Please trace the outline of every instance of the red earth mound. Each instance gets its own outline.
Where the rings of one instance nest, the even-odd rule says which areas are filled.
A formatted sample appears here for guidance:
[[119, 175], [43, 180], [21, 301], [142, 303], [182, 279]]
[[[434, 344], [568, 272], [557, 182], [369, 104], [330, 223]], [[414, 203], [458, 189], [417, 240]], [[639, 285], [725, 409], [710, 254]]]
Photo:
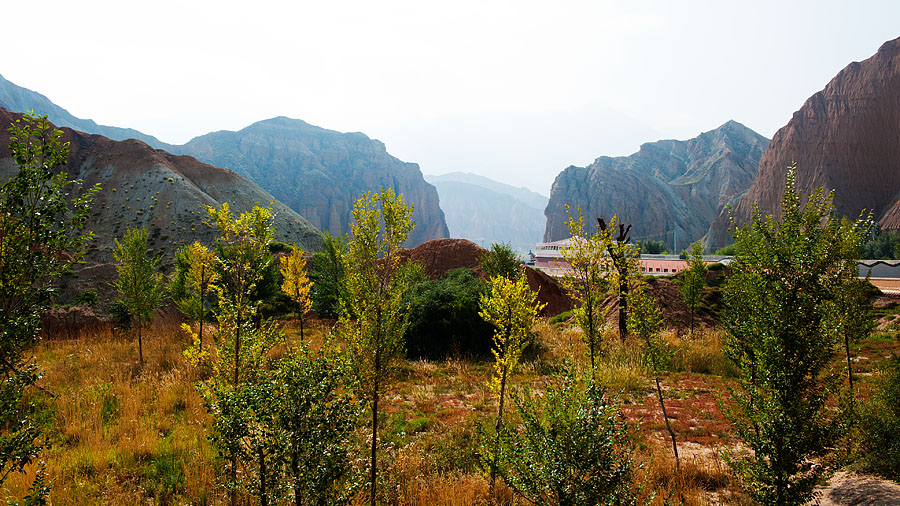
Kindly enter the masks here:
[[[441, 279], [448, 271], [459, 268], [469, 268], [482, 275], [478, 260], [479, 255], [487, 251], [471, 241], [464, 239], [435, 239], [424, 243], [417, 247], [403, 251], [403, 256], [419, 263], [427, 276], [431, 279]], [[557, 281], [542, 272], [526, 267], [525, 271], [530, 287], [538, 292], [538, 300], [547, 305], [541, 312], [541, 316], [552, 316], [568, 310], [572, 308], [572, 302]]]

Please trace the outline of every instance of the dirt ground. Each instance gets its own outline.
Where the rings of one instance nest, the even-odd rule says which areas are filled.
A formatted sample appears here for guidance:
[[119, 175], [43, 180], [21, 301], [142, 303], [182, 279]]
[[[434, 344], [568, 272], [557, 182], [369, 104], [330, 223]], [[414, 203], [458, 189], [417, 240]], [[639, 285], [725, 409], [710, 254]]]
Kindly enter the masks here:
[[835, 474], [826, 487], [819, 488], [822, 493], [818, 505], [823, 506], [877, 506], [900, 505], [900, 485], [890, 481], [851, 472], [842, 471]]

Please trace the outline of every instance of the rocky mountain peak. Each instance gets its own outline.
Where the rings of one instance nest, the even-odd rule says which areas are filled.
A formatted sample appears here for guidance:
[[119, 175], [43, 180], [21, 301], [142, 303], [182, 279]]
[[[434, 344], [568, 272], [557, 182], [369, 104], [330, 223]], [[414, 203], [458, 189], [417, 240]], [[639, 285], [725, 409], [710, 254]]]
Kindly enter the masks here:
[[[835, 191], [834, 205], [841, 216], [857, 217], [864, 210], [873, 212], [883, 228], [900, 228], [900, 144], [897, 140], [900, 129], [900, 38], [882, 44], [876, 54], [861, 62], [853, 62], [840, 71], [822, 90], [812, 95], [792, 117], [790, 121], [776, 133], [760, 161], [758, 174], [746, 194], [733, 207], [732, 214], [739, 225], [749, 219], [755, 202], [765, 214], [778, 214], [787, 168], [795, 161], [797, 165], [796, 180], [798, 189], [808, 195], [817, 188]], [[727, 213], [723, 212], [716, 219], [709, 232], [708, 244], [717, 247], [731, 242], [727, 231], [729, 223]]]
[[642, 145], [637, 153], [622, 157], [599, 157], [588, 167], [570, 166], [561, 172], [554, 182], [545, 214], [547, 218], [544, 241], [554, 241], [567, 237], [565, 205], [573, 209], [580, 206], [585, 216], [592, 220], [597, 217], [609, 218], [614, 214], [632, 226], [633, 240], [647, 239], [659, 240], [679, 249], [704, 235], [712, 221], [726, 205], [737, 199], [747, 188], [755, 175], [759, 159], [769, 141], [737, 121], [729, 121], [718, 128], [701, 134], [689, 140], [663, 140]]

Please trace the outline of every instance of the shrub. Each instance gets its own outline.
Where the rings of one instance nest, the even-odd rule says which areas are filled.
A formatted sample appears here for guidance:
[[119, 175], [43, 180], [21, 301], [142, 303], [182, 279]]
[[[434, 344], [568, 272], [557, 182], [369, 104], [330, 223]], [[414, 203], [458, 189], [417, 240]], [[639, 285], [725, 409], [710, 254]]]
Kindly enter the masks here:
[[835, 414], [827, 405], [839, 380], [828, 366], [843, 331], [841, 322], [851, 310], [842, 294], [845, 286], [857, 278], [856, 256], [861, 238], [868, 225], [865, 219], [852, 222], [835, 218], [831, 194], [825, 195], [820, 188], [807, 199], [800, 199], [792, 168], [788, 171], [779, 220], [754, 207], [753, 222], [733, 232], [738, 249], [725, 290], [726, 311], [724, 324], [727, 334], [724, 353], [740, 368], [740, 388], [732, 391], [735, 409], [728, 414], [736, 433], [750, 453], [732, 458], [729, 463], [741, 478], [743, 487], [754, 500], [768, 504], [804, 504], [814, 498], [814, 487], [830, 472], [827, 466], [814, 464], [815, 460], [826, 454], [839, 429]]
[[470, 269], [462, 268], [450, 271], [444, 279], [419, 283], [407, 293], [406, 300], [410, 307], [409, 318], [410, 323], [405, 335], [408, 357], [436, 359], [454, 355], [488, 355], [491, 348], [493, 327], [479, 316], [478, 298], [485, 292], [485, 285]]
[[518, 277], [522, 270], [521, 261], [516, 253], [512, 249], [510, 245], [502, 243], [493, 243], [490, 249], [479, 256], [478, 260], [484, 274], [490, 278], [499, 275], [510, 279], [514, 279]]
[[615, 403], [597, 383], [578, 379], [569, 371], [540, 397], [533, 397], [526, 392], [516, 403], [522, 422], [520, 427], [501, 426], [500, 460], [502, 476], [510, 487], [533, 504], [570, 505], [634, 504], [635, 500], [631, 487], [633, 442], [625, 422]]
[[892, 480], [900, 480], [900, 440], [897, 436], [900, 431], [900, 356], [894, 355], [890, 360], [886, 369], [878, 380], [878, 390], [870, 400], [861, 414], [862, 448], [867, 465], [877, 472]]

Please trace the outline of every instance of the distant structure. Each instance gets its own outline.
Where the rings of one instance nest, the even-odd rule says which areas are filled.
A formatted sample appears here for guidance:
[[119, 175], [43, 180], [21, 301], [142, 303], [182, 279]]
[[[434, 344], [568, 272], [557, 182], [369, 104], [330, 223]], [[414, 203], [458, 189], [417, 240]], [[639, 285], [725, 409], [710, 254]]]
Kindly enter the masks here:
[[[570, 271], [570, 267], [560, 253], [560, 247], [570, 242], [571, 238], [557, 241], [538, 244], [533, 248], [534, 258], [534, 267], [552, 276], [566, 276]], [[673, 275], [687, 268], [687, 260], [677, 255], [656, 255], [642, 254], [640, 258], [641, 272], [646, 275], [663, 276]], [[706, 264], [721, 263], [727, 264], [730, 260], [731, 256], [711, 255], [704, 255], [703, 259]]]
[[[858, 260], [859, 277], [864, 278], [868, 275], [872, 284], [885, 294], [894, 297], [900, 297], [900, 260]], [[538, 244], [534, 246], [532, 253], [534, 262], [533, 266], [551, 276], [560, 277], [568, 275], [570, 271], [570, 266], [562, 257], [559, 248], [573, 239], [569, 238], [562, 240]], [[641, 272], [646, 275], [661, 276], [671, 276], [687, 268], [687, 260], [677, 255], [649, 255], [640, 255]], [[704, 255], [703, 259], [706, 264], [720, 263], [727, 264], [731, 262], [732, 256], [710, 255]]]

